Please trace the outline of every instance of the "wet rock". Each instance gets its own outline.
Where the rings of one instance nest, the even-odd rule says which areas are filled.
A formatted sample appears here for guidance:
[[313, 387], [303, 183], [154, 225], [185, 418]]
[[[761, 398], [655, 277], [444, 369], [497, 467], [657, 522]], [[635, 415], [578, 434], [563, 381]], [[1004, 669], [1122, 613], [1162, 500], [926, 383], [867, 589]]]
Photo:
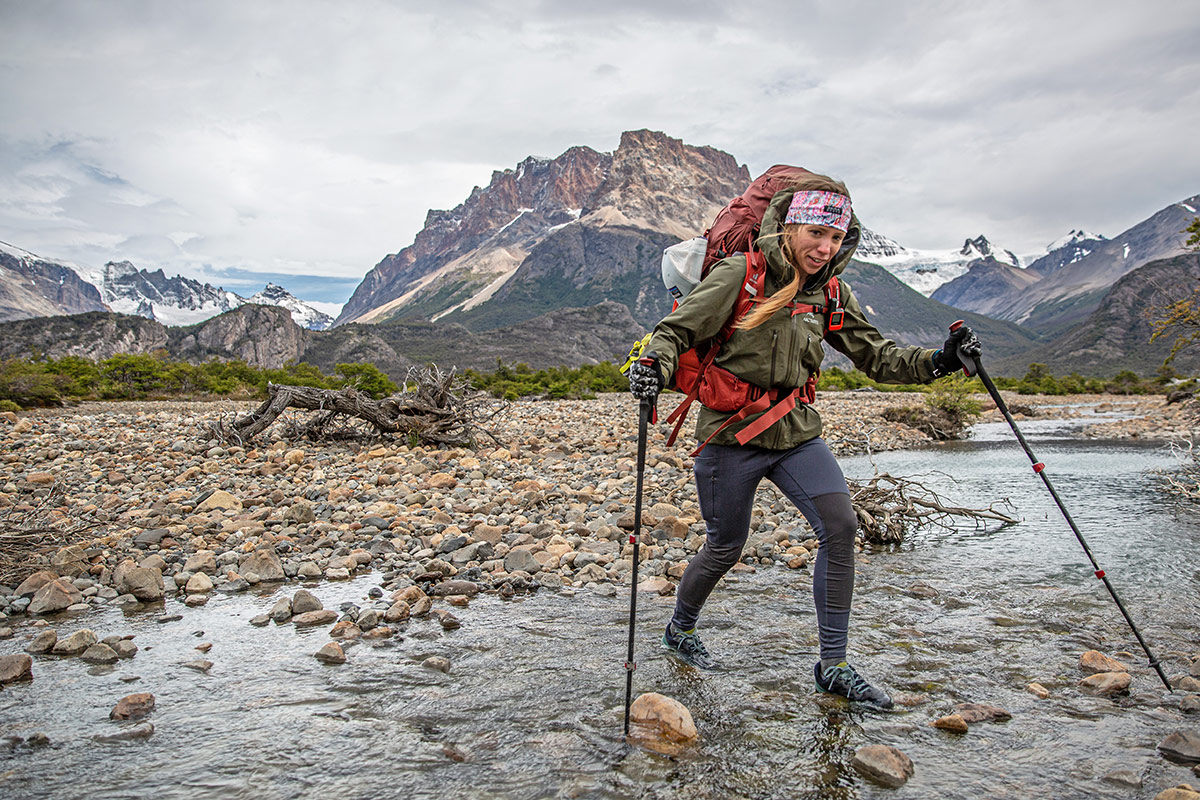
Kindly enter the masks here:
[[1088, 650], [1080, 656], [1079, 667], [1086, 675], [1091, 675], [1108, 672], [1128, 672], [1128, 667], [1119, 661], [1094, 650]]
[[1200, 793], [1194, 791], [1190, 785], [1186, 784], [1180, 784], [1179, 786], [1167, 789], [1155, 795], [1154, 800], [1200, 800]]
[[1200, 734], [1190, 730], [1183, 730], [1174, 732], [1162, 740], [1158, 745], [1158, 749], [1167, 759], [1182, 763], [1200, 763]]
[[409, 617], [410, 613], [410, 607], [408, 603], [403, 600], [396, 600], [387, 610], [384, 615], [384, 621], [389, 623], [406, 621]]
[[119, 593], [131, 595], [141, 601], [153, 601], [161, 599], [164, 593], [164, 585], [161, 572], [156, 569], [140, 567], [130, 559], [119, 564], [113, 575], [114, 586]]
[[151, 693], [135, 693], [126, 696], [119, 701], [110, 712], [110, 719], [116, 720], [137, 719], [144, 717], [150, 713], [155, 707], [155, 696]]
[[1189, 676], [1180, 676], [1175, 678], [1171, 681], [1173, 688], [1183, 691], [1192, 692], [1200, 692], [1200, 679]]
[[209, 594], [189, 594], [185, 596], [184, 603], [189, 607], [196, 607], [206, 605], [209, 599]]
[[479, 585], [471, 581], [459, 580], [450, 580], [441, 582], [433, 587], [430, 593], [435, 596], [462, 595], [473, 596], [478, 593], [480, 589]]
[[292, 621], [293, 625], [300, 627], [322, 625], [331, 623], [337, 620], [338, 616], [337, 612], [331, 609], [320, 610], [307, 612], [293, 616]]
[[263, 627], [270, 623], [270, 615], [265, 613], [251, 618], [250, 620], [250, 624], [257, 627]]
[[344, 567], [339, 568], [329, 567], [324, 574], [326, 579], [331, 580], [347, 580], [351, 577], [351, 573], [349, 569]]
[[1093, 695], [1110, 697], [1127, 691], [1131, 683], [1131, 676], [1126, 672], [1102, 672], [1090, 676], [1080, 681], [1078, 685], [1084, 691]]
[[336, 623], [329, 633], [330, 638], [338, 639], [355, 640], [361, 638], [363, 632], [354, 622], [347, 620], [341, 620]]
[[2, 626], [0, 629], [0, 640], [12, 639], [15, 634], [14, 630], [10, 627], [6, 626]]
[[97, 735], [92, 738], [99, 743], [114, 743], [146, 739], [153, 735], [155, 728], [153, 724], [149, 722], [144, 722], [123, 728], [115, 733], [109, 734]]
[[1005, 709], [985, 704], [971, 703], [962, 703], [955, 706], [955, 711], [966, 723], [971, 724], [981, 722], [1004, 721], [1011, 719], [1012, 714]]
[[32, 658], [25, 654], [10, 655], [0, 656], [0, 686], [20, 682], [31, 681], [33, 677], [32, 672]]
[[377, 627], [380, 623], [380, 615], [375, 609], [368, 609], [360, 613], [356, 623], [361, 630], [365, 632]]
[[272, 607], [268, 614], [271, 619], [278, 624], [282, 624], [291, 619], [293, 612], [291, 599], [285, 597], [279, 599]]
[[64, 610], [73, 605], [82, 602], [83, 598], [82, 593], [68, 580], [60, 578], [48, 582], [43, 585], [35, 592], [27, 610], [31, 614], [42, 614], [53, 613]]
[[282, 565], [274, 550], [267, 548], [257, 550], [239, 562], [238, 571], [244, 575], [251, 573], [256, 574], [261, 581], [283, 581], [286, 577]]
[[449, 673], [451, 669], [451, 663], [449, 659], [439, 656], [430, 656], [422, 661], [422, 666], [428, 669], [439, 671], [445, 673]]
[[422, 596], [410, 605], [410, 615], [414, 617], [422, 617], [429, 613], [432, 606], [430, 598], [426, 596]]
[[867, 778], [885, 786], [894, 788], [902, 786], [915, 772], [913, 762], [901, 751], [895, 748], [883, 745], [868, 745], [858, 749], [851, 762], [852, 766]]
[[114, 663], [118, 660], [118, 656], [114, 649], [106, 644], [99, 642], [87, 648], [80, 656], [81, 660], [89, 663], [102, 664], [110, 664]]
[[51, 571], [43, 570], [34, 573], [25, 579], [17, 588], [15, 594], [20, 597], [33, 597], [39, 589], [51, 582], [58, 580], [59, 576]]
[[655, 750], [671, 752], [682, 746], [694, 742], [699, 736], [689, 709], [678, 701], [658, 693], [651, 692], [640, 695], [630, 707], [631, 728], [629, 738], [641, 745]]
[[186, 662], [181, 665], [186, 668], [194, 670], [199, 672], [206, 673], [210, 670], [213, 665], [213, 662], [207, 660], [199, 659]]
[[302, 614], [314, 611], [320, 611], [324, 609], [322, 602], [314, 595], [306, 589], [299, 589], [294, 594], [291, 600], [292, 614]]
[[346, 657], [343, 649], [339, 643], [331, 641], [323, 646], [313, 655], [319, 660], [325, 663], [334, 664], [342, 664], [346, 662]]
[[911, 584], [905, 592], [909, 596], [920, 599], [936, 599], [939, 595], [936, 589], [923, 582], [918, 581]]
[[38, 655], [50, 653], [57, 642], [57, 632], [53, 629], [48, 629], [37, 634], [25, 649], [27, 653]]
[[139, 648], [133, 641], [126, 639], [119, 640], [112, 646], [114, 651], [120, 659], [126, 659], [131, 658], [137, 653]]
[[1180, 706], [1181, 711], [1188, 713], [1195, 713], [1200, 712], [1200, 695], [1188, 695], [1181, 699]]
[[1050, 697], [1050, 692], [1042, 684], [1034, 682], [1036, 683], [1030, 683], [1025, 689], [1040, 699], [1046, 699]]
[[1142, 780], [1138, 774], [1129, 770], [1115, 770], [1104, 775], [1102, 779], [1107, 782], [1117, 785], [1132, 788], [1142, 788]]
[[89, 629], [81, 629], [71, 634], [65, 639], [61, 639], [56, 643], [51, 651], [54, 655], [69, 656], [78, 656], [98, 641], [96, 634]]
[[959, 714], [956, 713], [938, 718], [931, 723], [933, 727], [955, 733], [968, 733], [968, 725], [965, 719]]
[[461, 623], [457, 617], [449, 611], [444, 609], [439, 609], [433, 612], [437, 617], [439, 622], [444, 630], [455, 630], [461, 627]]

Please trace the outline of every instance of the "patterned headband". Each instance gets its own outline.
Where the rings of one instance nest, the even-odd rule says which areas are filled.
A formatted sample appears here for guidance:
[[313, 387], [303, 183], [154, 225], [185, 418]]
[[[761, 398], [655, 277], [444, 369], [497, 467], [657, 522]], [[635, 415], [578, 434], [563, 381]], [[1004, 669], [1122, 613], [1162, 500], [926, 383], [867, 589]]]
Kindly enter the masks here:
[[848, 197], [839, 193], [824, 191], [797, 191], [794, 195], [785, 219], [785, 224], [810, 224], [832, 227], [847, 233], [851, 220], [851, 203]]

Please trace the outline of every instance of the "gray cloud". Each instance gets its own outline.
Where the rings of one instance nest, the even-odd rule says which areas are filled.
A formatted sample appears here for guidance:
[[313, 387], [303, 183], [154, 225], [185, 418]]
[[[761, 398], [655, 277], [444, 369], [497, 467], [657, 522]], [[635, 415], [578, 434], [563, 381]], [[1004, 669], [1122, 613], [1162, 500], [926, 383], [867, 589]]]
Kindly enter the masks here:
[[476, 186], [530, 154], [553, 156], [578, 144], [611, 151], [623, 130], [647, 127], [732, 153], [755, 172], [777, 162], [801, 163], [846, 178], [869, 225], [913, 247], [950, 247], [979, 232], [1020, 253], [1035, 251], [1074, 226], [1111, 234], [1200, 189], [1200, 166], [1191, 143], [1200, 124], [1200, 8], [1190, 2], [1012, 2], [968, 5], [938, 2], [652, 3], [463, 2], [420, 8], [391, 3], [268, 2], [195, 4], [44, 2], [0, 5], [0, 238], [43, 254], [95, 265], [115, 258], [204, 278], [225, 270], [354, 278], [411, 241], [429, 208], [454, 207]]

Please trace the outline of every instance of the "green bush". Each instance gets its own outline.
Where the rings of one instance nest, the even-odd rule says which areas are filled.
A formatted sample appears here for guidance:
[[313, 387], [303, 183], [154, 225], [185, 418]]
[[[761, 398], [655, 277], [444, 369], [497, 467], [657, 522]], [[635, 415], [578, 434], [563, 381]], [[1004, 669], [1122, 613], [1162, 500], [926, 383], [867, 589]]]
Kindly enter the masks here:
[[340, 363], [335, 366], [335, 375], [333, 382], [337, 388], [350, 387], [367, 394], [376, 399], [387, 397], [398, 392], [398, 386], [386, 375], [373, 364], [364, 362], [362, 363]]
[[22, 410], [21, 406], [9, 399], [0, 400], [0, 412], [10, 412], [14, 413]]
[[545, 397], [551, 399], [589, 399], [602, 392], [622, 392], [628, 389], [628, 381], [617, 366], [608, 361], [574, 368], [558, 367], [534, 371], [525, 363], [507, 365], [498, 360], [496, 370], [490, 374], [468, 369], [463, 374], [474, 388], [500, 398], [515, 400], [525, 397]]

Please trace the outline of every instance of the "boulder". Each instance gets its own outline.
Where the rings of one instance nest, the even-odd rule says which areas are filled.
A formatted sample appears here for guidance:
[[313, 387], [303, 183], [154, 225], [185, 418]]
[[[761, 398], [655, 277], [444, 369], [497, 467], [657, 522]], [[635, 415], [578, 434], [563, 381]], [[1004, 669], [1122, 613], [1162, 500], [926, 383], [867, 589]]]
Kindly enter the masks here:
[[1131, 683], [1131, 676], [1126, 672], [1101, 672], [1089, 676], [1078, 683], [1079, 687], [1087, 693], [1099, 696], [1111, 697], [1127, 691]]
[[32, 669], [33, 658], [25, 654], [10, 655], [0, 656], [0, 686], [20, 682], [33, 680]]
[[1158, 748], [1167, 759], [1182, 763], [1200, 763], [1200, 735], [1193, 731], [1176, 731], [1159, 742]]
[[914, 765], [907, 755], [895, 748], [883, 745], [868, 745], [857, 749], [851, 763], [853, 767], [867, 778], [886, 786], [894, 788], [901, 786], [914, 774]]
[[298, 615], [313, 611], [321, 611], [324, 607], [322, 603], [317, 597], [307, 590], [300, 589], [296, 591], [291, 600], [291, 605], [292, 613]]
[[1119, 661], [1094, 650], [1088, 650], [1081, 655], [1079, 665], [1080, 670], [1089, 675], [1107, 672], [1128, 672], [1128, 667]]
[[323, 646], [313, 655], [319, 660], [325, 663], [334, 664], [342, 664], [346, 662], [346, 657], [343, 649], [339, 643], [331, 641]]
[[58, 575], [51, 571], [42, 570], [34, 573], [25, 579], [16, 589], [16, 595], [20, 597], [33, 597], [37, 591], [47, 584], [58, 579]]
[[433, 587], [430, 593], [435, 596], [462, 595], [473, 596], [478, 593], [480, 589], [479, 585], [471, 581], [461, 580], [447, 580], [439, 583]]
[[257, 550], [239, 562], [238, 571], [244, 575], [251, 572], [256, 573], [261, 581], [279, 581], [284, 580], [286, 576], [279, 558], [272, 549], [265, 548]]
[[288, 597], [283, 597], [276, 602], [268, 613], [271, 619], [278, 624], [286, 623], [292, 616], [292, 602]]
[[[331, 623], [337, 620], [339, 613], [331, 609], [306, 612], [293, 616], [292, 623], [297, 626], [311, 626], [327, 624]], [[264, 615], [268, 621], [269, 616]]]
[[162, 599], [164, 592], [164, 585], [161, 571], [157, 569], [137, 566], [132, 560], [126, 560], [117, 566], [113, 576], [113, 584], [115, 589], [122, 594], [129, 594], [142, 601], [153, 601]]
[[640, 695], [632, 704], [630, 710], [631, 731], [630, 739], [651, 749], [670, 751], [695, 741], [699, 736], [689, 709], [678, 701], [658, 693], [651, 692]]
[[118, 656], [114, 649], [106, 644], [98, 642], [85, 649], [80, 657], [84, 662], [99, 664], [110, 664], [114, 663], [118, 660]]
[[27, 610], [31, 614], [41, 614], [52, 613], [64, 610], [71, 606], [82, 602], [83, 598], [81, 594], [67, 578], [58, 578], [45, 584], [35, 592]]
[[81, 654], [93, 645], [97, 643], [98, 639], [95, 633], [89, 629], [80, 629], [64, 639], [60, 639], [51, 650], [52, 655], [76, 656]]
[[41, 632], [36, 635], [25, 649], [27, 653], [38, 655], [50, 653], [57, 643], [57, 632], [53, 629], [49, 629]]
[[119, 701], [110, 712], [110, 719], [117, 720], [138, 719], [149, 714], [155, 708], [155, 696], [150, 693], [135, 693], [126, 696]]

